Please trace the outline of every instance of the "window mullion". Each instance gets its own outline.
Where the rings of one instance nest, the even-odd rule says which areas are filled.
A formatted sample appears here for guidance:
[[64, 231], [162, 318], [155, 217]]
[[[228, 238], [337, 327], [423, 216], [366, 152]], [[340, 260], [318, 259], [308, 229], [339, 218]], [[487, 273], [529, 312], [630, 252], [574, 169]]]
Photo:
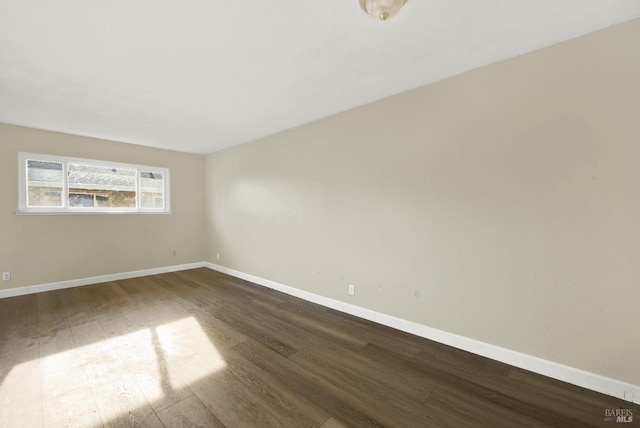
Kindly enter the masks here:
[[136, 171], [136, 178], [135, 182], [136, 184], [135, 193], [136, 207], [136, 211], [139, 212], [141, 211], [140, 190], [140, 172], [137, 168]]
[[65, 211], [69, 211], [69, 176], [67, 164], [69, 162], [66, 161], [62, 162], [63, 166], [63, 184], [62, 199], [63, 199], [62, 203], [62, 207]]

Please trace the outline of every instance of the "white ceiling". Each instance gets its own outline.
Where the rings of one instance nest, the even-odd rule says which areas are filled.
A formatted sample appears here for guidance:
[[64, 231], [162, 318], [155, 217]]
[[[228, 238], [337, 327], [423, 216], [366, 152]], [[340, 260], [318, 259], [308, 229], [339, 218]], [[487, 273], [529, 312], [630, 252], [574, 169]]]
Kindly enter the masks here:
[[640, 16], [640, 0], [409, 0], [398, 16], [387, 22], [377, 22], [362, 13], [357, 0], [290, 0], [270, 1], [248, 0], [111, 0], [1, 0], [0, 5], [0, 122], [196, 153], [207, 153], [262, 137], [363, 104]]

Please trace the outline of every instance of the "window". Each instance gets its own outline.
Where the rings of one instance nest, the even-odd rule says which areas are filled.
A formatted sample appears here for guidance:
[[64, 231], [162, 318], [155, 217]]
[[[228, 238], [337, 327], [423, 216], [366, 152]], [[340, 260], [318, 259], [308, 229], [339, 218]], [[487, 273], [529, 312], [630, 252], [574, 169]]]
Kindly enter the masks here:
[[19, 213], [170, 213], [169, 188], [169, 170], [162, 168], [141, 166], [100, 161], [24, 153], [19, 153], [20, 173], [19, 187]]

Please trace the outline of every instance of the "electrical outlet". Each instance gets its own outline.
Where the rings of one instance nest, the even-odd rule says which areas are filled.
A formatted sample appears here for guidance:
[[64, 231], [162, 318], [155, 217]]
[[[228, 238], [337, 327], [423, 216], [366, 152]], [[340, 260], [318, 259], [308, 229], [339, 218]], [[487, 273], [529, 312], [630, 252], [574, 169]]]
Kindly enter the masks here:
[[348, 294], [351, 295], [355, 295], [355, 286], [353, 285], [349, 285], [348, 288]]
[[220, 253], [216, 253], [216, 259], [219, 260], [220, 260]]
[[414, 290], [412, 294], [414, 296], [412, 297], [419, 298], [420, 296], [420, 292], [418, 290]]
[[3, 272], [2, 275], [2, 279], [3, 281], [7, 281], [11, 280], [11, 273], [9, 272]]

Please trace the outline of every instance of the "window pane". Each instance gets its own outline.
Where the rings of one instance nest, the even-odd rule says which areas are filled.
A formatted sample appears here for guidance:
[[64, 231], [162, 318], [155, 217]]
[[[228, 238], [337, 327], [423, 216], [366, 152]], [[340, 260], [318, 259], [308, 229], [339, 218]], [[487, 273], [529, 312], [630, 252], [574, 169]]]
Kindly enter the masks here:
[[69, 193], [69, 207], [94, 207], [94, 195], [87, 194]]
[[98, 207], [109, 207], [109, 197], [107, 196], [96, 195], [95, 200], [95, 206]]
[[76, 207], [128, 208], [136, 208], [136, 169], [90, 165], [74, 163], [68, 163], [69, 193], [69, 207]]
[[164, 194], [165, 184], [164, 185], [165, 178], [165, 174], [160, 172], [140, 171], [140, 207], [148, 209], [150, 208], [163, 209], [165, 206], [165, 198]]
[[63, 197], [62, 199], [63, 179], [63, 164], [59, 162], [52, 162], [32, 160], [27, 160], [27, 207], [62, 207]]

